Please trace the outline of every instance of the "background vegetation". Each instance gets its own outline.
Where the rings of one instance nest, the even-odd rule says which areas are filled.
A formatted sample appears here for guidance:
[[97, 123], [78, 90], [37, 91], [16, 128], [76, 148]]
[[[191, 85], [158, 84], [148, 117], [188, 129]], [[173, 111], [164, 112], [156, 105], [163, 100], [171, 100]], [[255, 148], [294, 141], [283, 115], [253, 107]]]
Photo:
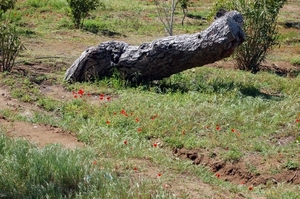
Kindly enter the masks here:
[[[0, 85], [10, 90], [11, 96], [22, 102], [39, 107], [31, 116], [23, 116], [18, 109], [7, 108], [0, 110], [0, 114], [8, 120], [51, 125], [76, 134], [77, 138], [87, 146], [83, 149], [68, 150], [56, 144], [41, 148], [23, 140], [17, 140], [7, 137], [7, 130], [4, 126], [0, 128], [0, 197], [13, 198], [101, 198], [192, 198], [191, 189], [177, 189], [176, 184], [184, 184], [184, 178], [196, 184], [204, 183], [212, 187], [213, 193], [203, 192], [198, 198], [224, 197], [235, 198], [241, 194], [247, 198], [298, 198], [300, 186], [284, 182], [255, 185], [239, 185], [225, 181], [208, 167], [201, 165], [193, 165], [190, 160], [181, 159], [172, 154], [173, 149], [196, 149], [213, 160], [228, 163], [247, 162], [250, 174], [266, 172], [271, 175], [285, 171], [299, 172], [300, 111], [300, 79], [297, 71], [290, 77], [284, 77], [268, 72], [260, 72], [255, 75], [225, 67], [230, 62], [221, 62], [225, 68], [216, 68], [207, 66], [179, 73], [161, 81], [130, 87], [116, 75], [112, 78], [94, 82], [67, 84], [62, 82], [65, 71], [87, 46], [94, 45], [102, 41], [120, 39], [132, 44], [137, 44], [166, 35], [164, 28], [158, 18], [155, 3], [147, 1], [117, 0], [103, 0], [101, 6], [91, 11], [82, 25], [83, 30], [75, 30], [70, 9], [65, 0], [49, 0], [45, 1], [27, 0], [19, 0], [13, 9], [3, 15], [17, 26], [18, 32], [28, 49], [21, 53], [17, 60], [16, 70], [11, 73], [3, 73], [0, 77]], [[210, 24], [208, 7], [213, 8], [213, 1], [191, 1], [185, 25], [181, 25], [182, 13], [180, 6], [175, 11], [174, 33], [189, 33], [203, 30]], [[280, 50], [266, 57], [272, 61], [276, 60], [297, 63], [296, 57], [299, 53], [299, 43], [295, 42], [299, 37], [298, 30], [282, 30], [282, 36], [279, 41], [283, 49], [292, 49], [294, 53], [282, 55]], [[41, 91], [41, 87], [48, 86], [64, 87], [66, 96], [71, 95], [70, 99], [57, 98], [45, 95]], [[267, 171], [260, 170], [259, 166], [250, 161], [251, 156], [261, 160], [261, 164], [270, 166]], [[36, 65], [49, 70], [41, 73], [34, 69]], [[154, 179], [145, 174], [150, 171], [156, 172]], [[283, 140], [291, 140], [284, 144], [277, 144]]]

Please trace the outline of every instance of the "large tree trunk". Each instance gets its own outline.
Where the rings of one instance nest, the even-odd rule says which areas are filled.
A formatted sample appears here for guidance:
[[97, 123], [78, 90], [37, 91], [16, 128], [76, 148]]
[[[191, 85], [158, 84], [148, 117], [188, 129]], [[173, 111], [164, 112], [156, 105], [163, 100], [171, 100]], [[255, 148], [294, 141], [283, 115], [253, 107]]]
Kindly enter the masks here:
[[230, 11], [214, 21], [209, 28], [199, 33], [188, 35], [180, 35], [167, 37], [158, 39], [150, 43], [144, 43], [139, 46], [131, 46], [126, 43], [118, 41], [114, 41], [101, 43], [96, 47], [91, 47], [84, 51], [81, 55], [71, 66], [67, 71], [65, 77], [65, 81], [86, 81], [104, 77], [109, 77], [116, 71], [123, 77], [131, 81], [140, 81], [159, 80], [190, 68], [202, 66], [206, 64], [214, 62], [230, 56], [236, 47], [240, 45], [246, 38], [242, 29], [243, 18], [239, 12], [235, 11]]

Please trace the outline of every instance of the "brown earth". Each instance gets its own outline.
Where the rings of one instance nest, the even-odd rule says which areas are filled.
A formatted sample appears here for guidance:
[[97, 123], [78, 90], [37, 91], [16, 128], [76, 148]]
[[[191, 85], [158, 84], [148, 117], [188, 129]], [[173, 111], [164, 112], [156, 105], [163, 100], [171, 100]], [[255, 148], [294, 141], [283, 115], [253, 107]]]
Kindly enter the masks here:
[[[252, 186], [276, 184], [285, 182], [286, 183], [295, 184], [300, 185], [300, 168], [288, 170], [289, 169], [282, 168], [282, 155], [280, 154], [276, 157], [269, 157], [267, 161], [262, 156], [255, 154], [248, 154], [239, 160], [234, 162], [227, 162], [219, 159], [217, 152], [213, 152], [202, 149], [194, 149], [190, 150], [184, 149], [174, 149], [173, 154], [181, 158], [188, 159], [192, 160], [192, 163], [196, 165], [202, 165], [211, 169], [215, 174], [215, 176], [225, 181], [228, 181], [237, 184]], [[296, 140], [293, 138], [289, 137], [284, 139], [287, 143]], [[277, 170], [276, 173], [271, 173], [272, 169], [273, 171]]]

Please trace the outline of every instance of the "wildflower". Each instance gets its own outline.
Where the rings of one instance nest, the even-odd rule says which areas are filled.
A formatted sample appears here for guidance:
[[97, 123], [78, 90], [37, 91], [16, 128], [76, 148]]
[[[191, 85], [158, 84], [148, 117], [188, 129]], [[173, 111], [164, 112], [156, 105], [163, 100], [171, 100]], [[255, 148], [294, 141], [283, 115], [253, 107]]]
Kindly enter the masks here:
[[220, 174], [218, 173], [217, 173], [214, 175], [218, 178], [220, 178]]
[[133, 170], [137, 171], [139, 169], [136, 167], [134, 167]]
[[137, 131], [140, 132], [142, 131], [142, 128], [138, 128]]
[[216, 128], [216, 130], [219, 131], [221, 129], [219, 125], [217, 123]]
[[126, 113], [126, 111], [122, 109], [121, 112], [121, 114], [125, 115]]
[[104, 97], [105, 95], [104, 94], [100, 94], [100, 97]]
[[246, 183], [243, 181], [239, 184], [244, 185]]
[[235, 132], [237, 131], [233, 128], [232, 127], [231, 132], [235, 133], [233, 132]]
[[300, 119], [296, 119], [295, 122], [298, 123], [300, 122]]
[[99, 99], [101, 100], [105, 99], [104, 98], [100, 96]]
[[97, 163], [97, 161], [95, 159], [93, 162], [93, 165], [96, 165]]
[[126, 140], [124, 140], [124, 144], [127, 145], [128, 143], [128, 141]]
[[138, 122], [140, 121], [139, 118], [136, 118], [135, 121]]
[[105, 98], [109, 101], [111, 98], [112, 97], [109, 97]]
[[79, 96], [75, 95], [74, 94], [74, 98], [77, 98]]
[[106, 124], [110, 124], [110, 121], [108, 120], [106, 120]]
[[185, 135], [186, 134], [184, 130], [182, 133], [182, 135]]
[[158, 173], [158, 177], [161, 177], [163, 175], [160, 173]]
[[84, 92], [81, 88], [78, 92], [78, 94], [82, 96], [84, 93]]
[[90, 93], [87, 94], [90, 98], [91, 94]]
[[152, 121], [153, 120], [159, 115], [156, 114], [152, 116], [151, 117]]
[[157, 147], [159, 145], [157, 143], [153, 143], [153, 147]]
[[253, 190], [253, 187], [251, 186], [249, 187], [248, 188], [249, 191]]

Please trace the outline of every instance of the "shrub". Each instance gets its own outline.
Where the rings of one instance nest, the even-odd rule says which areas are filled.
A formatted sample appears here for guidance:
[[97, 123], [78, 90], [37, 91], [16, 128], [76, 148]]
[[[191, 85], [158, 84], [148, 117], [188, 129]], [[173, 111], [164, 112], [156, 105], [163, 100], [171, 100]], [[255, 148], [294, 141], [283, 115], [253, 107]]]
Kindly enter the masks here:
[[94, 10], [100, 5], [99, 0], [68, 0], [68, 3], [70, 7], [73, 19], [73, 22], [76, 28], [78, 29], [83, 27], [83, 23], [85, 18], [87, 17], [89, 12], [92, 10]]
[[1, 16], [1, 15], [7, 11], [9, 9], [13, 8], [16, 2], [16, 0], [0, 0], [0, 18]]
[[233, 1], [225, 0], [218, 0], [215, 5], [215, 11], [221, 8], [229, 9], [233, 9], [237, 10], [241, 12], [245, 19], [244, 28], [246, 36], [246, 40], [236, 51], [234, 55], [236, 63], [236, 67], [242, 70], [248, 70], [254, 73], [258, 73], [260, 63], [264, 61], [270, 49], [276, 45], [278, 45], [278, 36], [279, 36], [276, 22], [278, 17], [279, 11], [283, 6], [286, 2], [286, 0], [252, 0], [248, 1], [244, 0], [237, 0]]
[[19, 34], [16, 29], [15, 26], [5, 23], [4, 24], [0, 24], [0, 72], [8, 71], [9, 72], [11, 71], [14, 65], [16, 57], [17, 57], [20, 51], [24, 49], [24, 45], [22, 43], [20, 39]]

